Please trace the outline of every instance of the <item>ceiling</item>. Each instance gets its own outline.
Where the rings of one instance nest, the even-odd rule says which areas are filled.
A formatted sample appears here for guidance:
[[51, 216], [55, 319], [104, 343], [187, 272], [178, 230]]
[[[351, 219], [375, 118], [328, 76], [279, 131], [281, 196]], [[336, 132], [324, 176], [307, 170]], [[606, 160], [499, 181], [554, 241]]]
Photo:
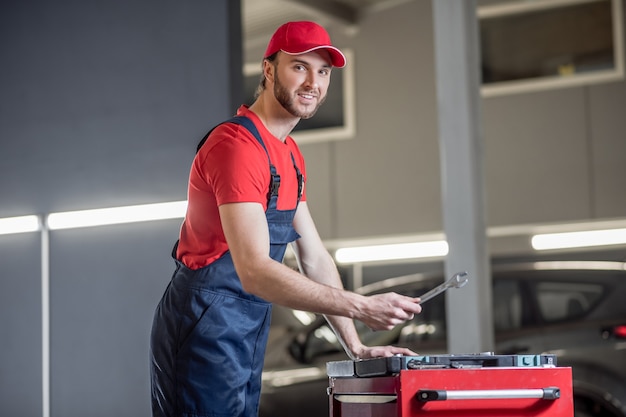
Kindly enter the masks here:
[[244, 51], [250, 51], [260, 47], [264, 47], [277, 27], [288, 21], [299, 20], [313, 20], [324, 26], [344, 26], [345, 28], [356, 27], [364, 16], [415, 0], [241, 0], [242, 12], [244, 44]]

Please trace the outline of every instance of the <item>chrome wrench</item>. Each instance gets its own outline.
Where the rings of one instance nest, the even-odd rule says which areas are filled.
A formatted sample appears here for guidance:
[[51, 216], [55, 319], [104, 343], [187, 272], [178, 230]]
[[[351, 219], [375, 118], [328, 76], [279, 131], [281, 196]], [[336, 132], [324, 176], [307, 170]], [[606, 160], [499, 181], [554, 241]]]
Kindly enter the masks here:
[[464, 271], [455, 274], [449, 279], [443, 283], [432, 289], [418, 298], [420, 298], [420, 304], [421, 304], [442, 293], [451, 288], [460, 288], [467, 284], [468, 280], [467, 275], [469, 274]]

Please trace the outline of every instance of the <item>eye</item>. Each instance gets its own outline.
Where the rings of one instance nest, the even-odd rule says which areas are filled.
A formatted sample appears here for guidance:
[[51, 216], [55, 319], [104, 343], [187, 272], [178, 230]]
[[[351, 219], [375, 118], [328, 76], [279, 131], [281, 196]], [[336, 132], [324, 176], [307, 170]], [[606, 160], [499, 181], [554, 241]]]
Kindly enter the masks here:
[[331, 71], [330, 68], [324, 68], [319, 71], [319, 74], [323, 76], [330, 76]]
[[307, 68], [303, 65], [301, 64], [297, 64], [293, 66], [296, 71], [305, 71], [306, 69]]

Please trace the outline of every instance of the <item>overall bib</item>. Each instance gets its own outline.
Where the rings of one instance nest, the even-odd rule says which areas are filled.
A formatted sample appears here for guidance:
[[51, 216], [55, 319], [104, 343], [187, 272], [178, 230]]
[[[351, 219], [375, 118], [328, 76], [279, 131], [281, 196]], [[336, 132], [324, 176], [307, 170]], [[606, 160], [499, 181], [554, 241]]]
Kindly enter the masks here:
[[[217, 260], [203, 268], [192, 270], [176, 259], [176, 270], [156, 310], [151, 335], [151, 356], [152, 409], [154, 417], [248, 417], [257, 416], [261, 385], [262, 371], [271, 315], [271, 304], [264, 300], [243, 290], [229, 251]], [[282, 263], [287, 245], [299, 237], [292, 224], [297, 206], [292, 210], [277, 210], [277, 203], [280, 177], [267, 154], [272, 180], [269, 188], [266, 214], [270, 239], [270, 257]], [[246, 117], [236, 117], [228, 121], [240, 124], [249, 129], [267, 152], [264, 144], [253, 123]], [[301, 197], [303, 178], [291, 155], [298, 180], [298, 203]], [[173, 252], [175, 258], [176, 246]]]

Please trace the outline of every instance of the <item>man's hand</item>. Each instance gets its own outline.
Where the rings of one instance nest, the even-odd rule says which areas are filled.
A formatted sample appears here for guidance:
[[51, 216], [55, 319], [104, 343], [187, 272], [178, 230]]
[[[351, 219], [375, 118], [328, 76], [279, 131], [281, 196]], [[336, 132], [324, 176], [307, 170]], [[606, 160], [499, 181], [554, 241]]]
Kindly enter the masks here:
[[407, 348], [404, 348], [392, 346], [377, 346], [371, 347], [363, 346], [361, 350], [355, 355], [359, 359], [367, 359], [379, 357], [390, 357], [396, 355], [415, 356], [418, 354]]
[[390, 330], [397, 325], [413, 319], [415, 314], [419, 314], [422, 310], [419, 297], [409, 297], [394, 293], [385, 293], [383, 294], [378, 294], [367, 297], [364, 307], [354, 318], [362, 322], [373, 330]]

